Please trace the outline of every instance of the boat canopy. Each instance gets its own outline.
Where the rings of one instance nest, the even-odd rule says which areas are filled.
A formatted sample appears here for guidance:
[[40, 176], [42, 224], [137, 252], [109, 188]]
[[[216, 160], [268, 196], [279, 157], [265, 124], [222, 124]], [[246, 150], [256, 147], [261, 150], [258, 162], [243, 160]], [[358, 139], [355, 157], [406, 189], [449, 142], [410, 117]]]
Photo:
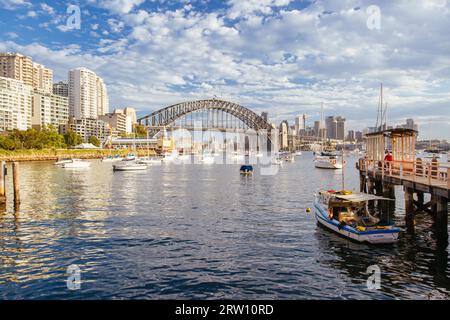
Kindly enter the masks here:
[[387, 200], [394, 201], [394, 199], [387, 198], [369, 194], [363, 193], [353, 193], [349, 194], [331, 194], [338, 199], [354, 202], [362, 202], [376, 200]]

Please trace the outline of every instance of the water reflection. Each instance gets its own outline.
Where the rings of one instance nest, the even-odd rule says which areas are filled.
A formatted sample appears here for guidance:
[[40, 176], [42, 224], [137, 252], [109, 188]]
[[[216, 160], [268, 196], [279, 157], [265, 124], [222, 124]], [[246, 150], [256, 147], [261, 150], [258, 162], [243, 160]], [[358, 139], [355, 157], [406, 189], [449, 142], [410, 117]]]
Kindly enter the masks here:
[[[11, 204], [0, 210], [0, 298], [63, 298], [82, 299], [105, 298], [271, 298], [390, 299], [405, 298], [434, 299], [449, 298], [448, 248], [439, 246], [431, 229], [432, 219], [426, 214], [416, 216], [417, 232], [412, 235], [402, 232], [399, 243], [390, 247], [375, 247], [352, 243], [318, 227], [312, 215], [305, 212], [305, 208], [312, 206], [312, 195], [316, 190], [341, 187], [341, 172], [313, 169], [312, 155], [306, 154], [293, 163], [282, 166], [276, 176], [264, 176], [240, 177], [238, 165], [211, 166], [166, 164], [140, 172], [112, 172], [110, 165], [95, 160], [89, 170], [65, 170], [48, 163], [25, 163], [21, 165], [22, 204], [15, 210]], [[74, 292], [66, 289], [66, 268], [73, 263], [79, 265], [82, 272], [82, 289]], [[372, 292], [366, 288], [367, 266], [378, 264], [382, 271], [382, 290]], [[346, 182], [347, 189], [356, 189], [358, 184], [353, 161], [348, 160]], [[400, 193], [397, 189], [396, 211], [393, 220], [404, 229], [404, 207]], [[12, 187], [8, 180], [8, 198]]]

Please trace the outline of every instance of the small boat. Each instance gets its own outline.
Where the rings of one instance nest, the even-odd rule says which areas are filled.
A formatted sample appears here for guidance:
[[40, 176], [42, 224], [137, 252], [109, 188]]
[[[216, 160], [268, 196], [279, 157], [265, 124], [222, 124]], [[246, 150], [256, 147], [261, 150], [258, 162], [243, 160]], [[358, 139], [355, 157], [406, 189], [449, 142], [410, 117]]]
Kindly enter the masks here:
[[300, 151], [296, 151], [294, 155], [295, 156], [301, 156], [302, 154], [302, 152]]
[[203, 164], [214, 164], [215, 162], [215, 157], [212, 155], [208, 153], [207, 153], [203, 154], [203, 155], [201, 160]]
[[395, 243], [398, 239], [400, 229], [392, 225], [382, 223], [380, 219], [372, 215], [368, 209], [368, 201], [392, 201], [390, 199], [364, 193], [354, 193], [350, 191], [341, 191], [329, 190], [320, 192], [315, 198], [314, 206], [315, 216], [319, 224], [330, 230], [334, 231], [344, 237], [361, 243], [380, 244], [388, 244]]
[[136, 161], [137, 159], [136, 155], [131, 153], [129, 154], [124, 158], [123, 157], [122, 161]]
[[272, 160], [272, 164], [275, 165], [281, 165], [279, 166], [283, 165], [283, 162], [281, 158], [279, 157], [274, 158]]
[[341, 169], [343, 168], [342, 159], [340, 162], [337, 156], [331, 155], [332, 156], [326, 155], [317, 155], [314, 160], [315, 166], [316, 168], [327, 169]]
[[61, 166], [67, 163], [73, 162], [72, 161], [72, 159], [68, 158], [64, 158], [66, 159], [61, 159], [55, 162], [54, 165]]
[[108, 155], [110, 156], [105, 157], [100, 161], [105, 162], [113, 162], [120, 161], [123, 159], [118, 155], [117, 155], [113, 157], [112, 155]]
[[91, 163], [90, 162], [77, 159], [72, 159], [71, 161], [63, 164], [62, 165], [63, 168], [86, 168], [90, 167]]
[[178, 154], [174, 153], [165, 153], [163, 158], [162, 161], [165, 162], [171, 162], [177, 159], [178, 158]]
[[113, 165], [113, 171], [132, 171], [145, 170], [149, 167], [146, 164], [134, 162], [123, 162], [125, 163], [117, 164]]
[[253, 173], [253, 166], [249, 165], [242, 165], [240, 168], [240, 174], [246, 176], [252, 175]]
[[157, 165], [162, 163], [162, 158], [160, 157], [142, 157], [137, 160], [137, 163], [142, 164], [146, 164]]

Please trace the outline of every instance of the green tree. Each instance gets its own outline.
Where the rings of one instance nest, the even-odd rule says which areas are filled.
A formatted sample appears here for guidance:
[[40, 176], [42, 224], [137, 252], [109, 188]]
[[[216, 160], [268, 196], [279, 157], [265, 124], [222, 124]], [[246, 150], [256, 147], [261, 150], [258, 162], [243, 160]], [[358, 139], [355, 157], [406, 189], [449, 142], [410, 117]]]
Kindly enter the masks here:
[[96, 147], [100, 147], [101, 143], [101, 141], [95, 136], [90, 136], [88, 140], [88, 142], [96, 146]]
[[64, 139], [67, 146], [72, 147], [80, 144], [84, 141], [83, 140], [80, 135], [79, 135], [72, 130], [70, 130], [64, 135]]
[[134, 133], [135, 133], [137, 137], [146, 137], [147, 133], [147, 131], [144, 125], [140, 125], [136, 124], [134, 127]]
[[0, 135], [0, 149], [9, 150], [14, 150], [15, 148], [15, 143], [13, 139], [12, 139], [8, 136]]
[[41, 148], [62, 148], [66, 147], [64, 136], [63, 136], [58, 133], [56, 128], [50, 125], [50, 126], [45, 127], [39, 132], [36, 143], [38, 147], [41, 146]]

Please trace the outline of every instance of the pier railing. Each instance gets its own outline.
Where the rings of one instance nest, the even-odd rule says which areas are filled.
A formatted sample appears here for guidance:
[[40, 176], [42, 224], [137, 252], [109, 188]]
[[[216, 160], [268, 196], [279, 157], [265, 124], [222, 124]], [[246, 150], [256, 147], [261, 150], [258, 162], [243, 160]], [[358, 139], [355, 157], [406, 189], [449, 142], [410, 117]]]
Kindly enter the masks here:
[[359, 160], [358, 166], [361, 171], [365, 172], [370, 176], [376, 177], [381, 175], [382, 179], [385, 177], [392, 177], [423, 183], [432, 186], [438, 186], [450, 189], [450, 162], [424, 161], [420, 160], [410, 161], [396, 161], [372, 160], [363, 158]]

